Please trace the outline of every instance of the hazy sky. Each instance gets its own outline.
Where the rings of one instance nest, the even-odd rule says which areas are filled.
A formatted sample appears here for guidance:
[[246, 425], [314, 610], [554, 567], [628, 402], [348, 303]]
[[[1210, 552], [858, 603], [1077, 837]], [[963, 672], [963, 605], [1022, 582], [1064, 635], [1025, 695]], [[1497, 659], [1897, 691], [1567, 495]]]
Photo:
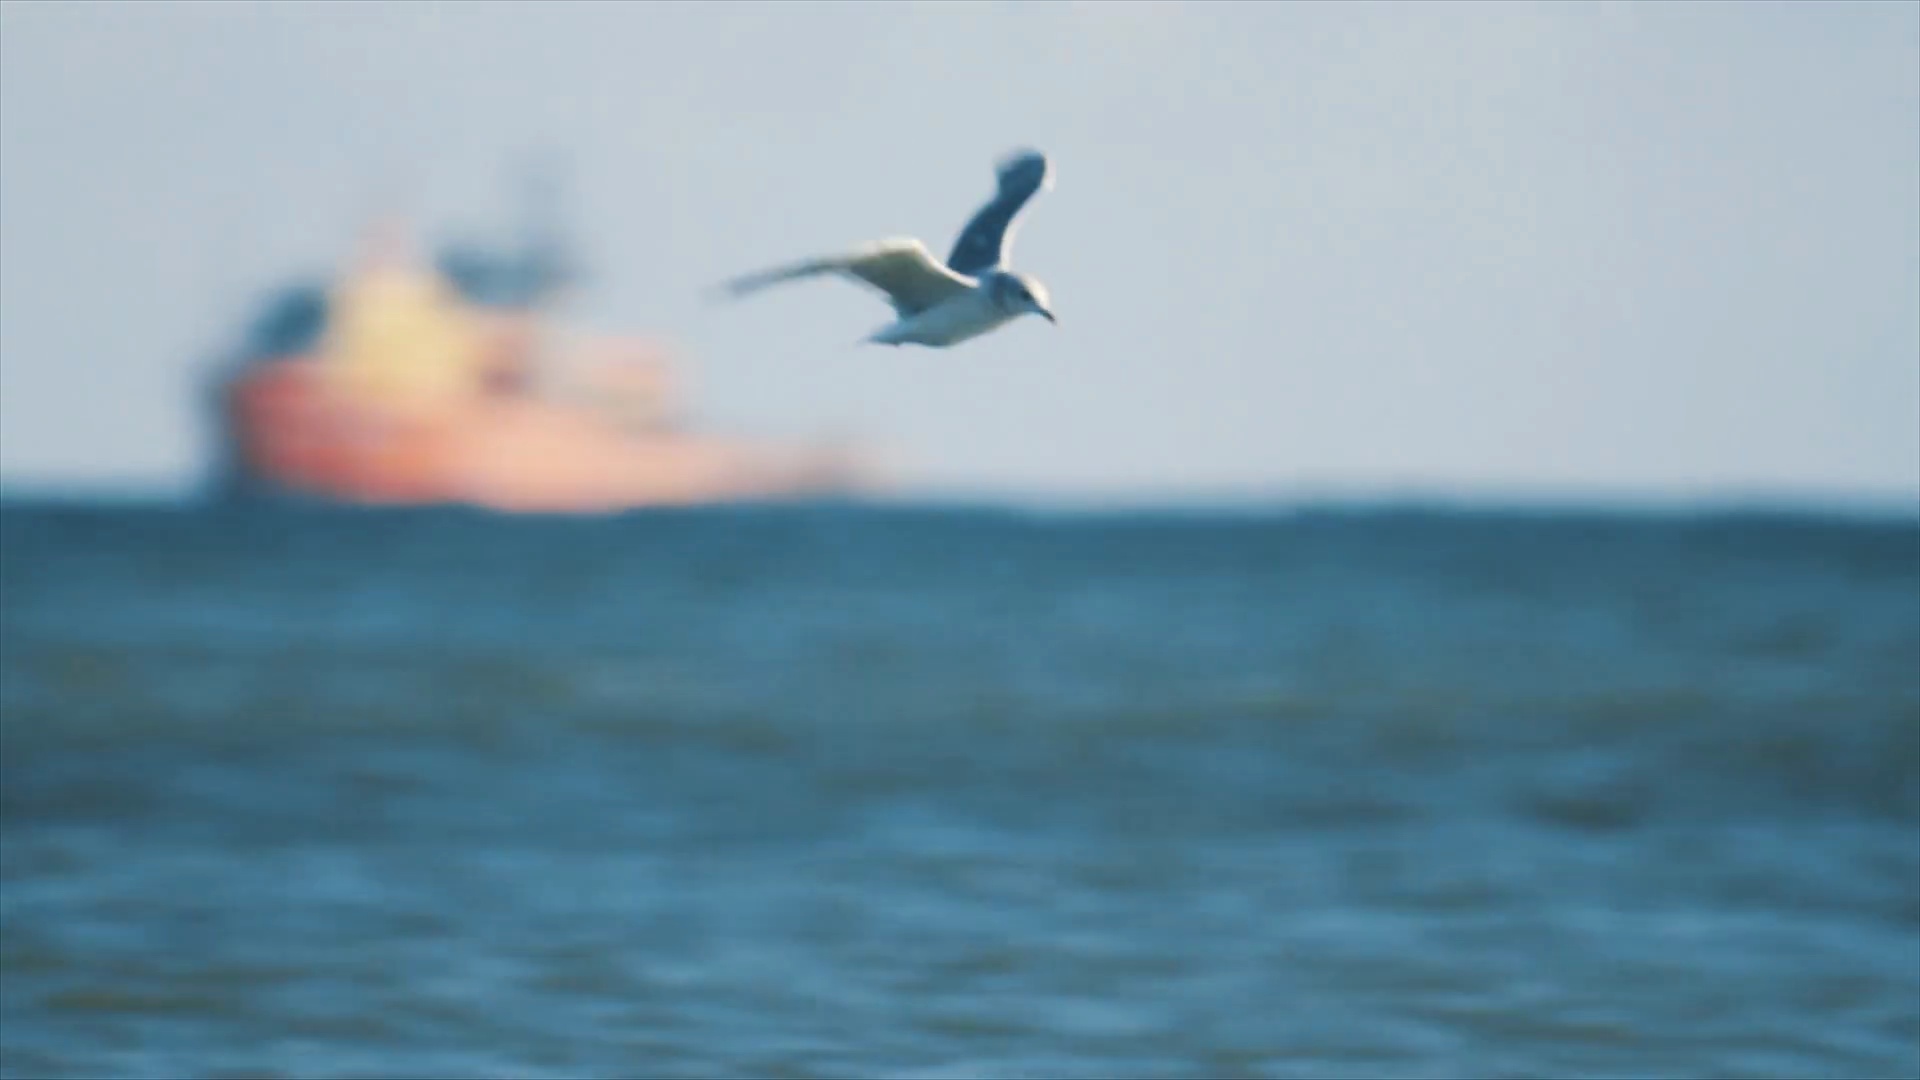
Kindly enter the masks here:
[[[694, 417], [711, 428], [783, 436], [849, 432], [880, 446], [926, 490], [1115, 494], [1332, 489], [1586, 493], [1920, 493], [1920, 5], [1912, 3], [842, 3], [30, 3], [0, 3], [0, 483], [177, 486], [198, 481], [209, 444], [195, 378], [271, 286], [340, 264], [377, 197], [398, 193], [434, 237], [510, 226], [521, 154], [550, 147], [570, 162], [574, 225], [596, 273], [574, 308], [591, 327], [657, 335], [679, 348]], [[1047, 149], [1058, 173], [1021, 228], [1015, 263], [1050, 285], [1061, 325], [1028, 319], [949, 352], [851, 346], [890, 314], [859, 288], [822, 280], [715, 307], [703, 290], [731, 274], [892, 234], [921, 235], [938, 254], [991, 187], [994, 158], [1022, 143]]]

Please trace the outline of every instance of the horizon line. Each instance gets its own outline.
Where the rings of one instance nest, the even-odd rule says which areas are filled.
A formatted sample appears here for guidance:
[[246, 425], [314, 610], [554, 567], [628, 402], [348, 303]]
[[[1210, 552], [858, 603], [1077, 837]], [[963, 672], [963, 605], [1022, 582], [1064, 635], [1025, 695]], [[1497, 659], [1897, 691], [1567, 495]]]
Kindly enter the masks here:
[[[850, 504], [882, 508], [940, 508], [1075, 513], [1241, 513], [1337, 508], [1586, 513], [1778, 513], [1819, 516], [1856, 516], [1920, 520], [1920, 489], [1821, 489], [1749, 486], [1660, 488], [1619, 485], [1529, 485], [1359, 482], [1339, 483], [1117, 488], [1042, 488], [1001, 485], [932, 484], [878, 491], [714, 501], [710, 506], [809, 503]], [[221, 506], [228, 501], [204, 485], [36, 483], [0, 480], [0, 505], [146, 506], [184, 509]], [[487, 509], [458, 501], [391, 505], [371, 504], [294, 494], [286, 500], [303, 505], [349, 509]], [[608, 516], [657, 508], [638, 505], [606, 511], [535, 513], [495, 511], [503, 516], [546, 517]]]

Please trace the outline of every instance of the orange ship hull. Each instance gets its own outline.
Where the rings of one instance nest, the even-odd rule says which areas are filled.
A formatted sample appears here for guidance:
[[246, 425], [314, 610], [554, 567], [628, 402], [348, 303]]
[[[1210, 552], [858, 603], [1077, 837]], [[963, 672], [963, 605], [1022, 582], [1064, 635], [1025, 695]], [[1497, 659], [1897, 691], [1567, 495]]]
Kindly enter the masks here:
[[859, 471], [839, 454], [769, 448], [669, 431], [633, 432], [587, 408], [510, 395], [476, 393], [426, 411], [401, 411], [383, 402], [349, 394], [329, 380], [321, 362], [301, 356], [256, 364], [227, 386], [224, 405], [238, 465], [254, 485], [334, 501], [368, 504], [461, 504], [515, 512], [603, 512], [645, 506], [843, 494], [860, 488]]

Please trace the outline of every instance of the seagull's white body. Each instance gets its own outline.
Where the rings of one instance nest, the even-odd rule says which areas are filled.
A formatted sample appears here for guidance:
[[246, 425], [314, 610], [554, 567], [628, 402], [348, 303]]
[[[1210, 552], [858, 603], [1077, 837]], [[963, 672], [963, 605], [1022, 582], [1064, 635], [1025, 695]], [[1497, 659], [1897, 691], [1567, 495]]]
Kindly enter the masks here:
[[948, 347], [993, 330], [1016, 317], [1022, 312], [1005, 310], [994, 302], [988, 289], [976, 283], [965, 292], [959, 293], [925, 310], [899, 318], [876, 331], [864, 340], [888, 345], [915, 344], [932, 347]]
[[727, 286], [736, 297], [785, 281], [833, 272], [846, 276], [882, 292], [895, 309], [897, 320], [863, 339], [872, 343], [948, 347], [989, 332], [1023, 314], [1033, 313], [1055, 322], [1045, 288], [1036, 279], [1005, 269], [1015, 221], [1028, 198], [1051, 183], [1051, 169], [1043, 156], [1031, 151], [1012, 156], [999, 166], [999, 193], [967, 223], [947, 264], [937, 261], [920, 240], [905, 238], [881, 241], [838, 256], [812, 260], [737, 278]]

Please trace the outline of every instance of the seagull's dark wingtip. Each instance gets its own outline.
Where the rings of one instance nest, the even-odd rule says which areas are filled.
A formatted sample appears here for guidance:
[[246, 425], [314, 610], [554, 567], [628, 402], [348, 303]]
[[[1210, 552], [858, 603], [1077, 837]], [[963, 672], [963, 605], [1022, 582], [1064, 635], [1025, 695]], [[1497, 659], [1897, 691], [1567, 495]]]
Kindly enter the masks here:
[[703, 297], [708, 304], [717, 305], [732, 302], [742, 297], [746, 293], [736, 281], [727, 281], [706, 286], [703, 290]]
[[1013, 189], [1032, 190], [1051, 186], [1053, 175], [1051, 163], [1044, 153], [1032, 148], [1021, 148], [1008, 154], [1001, 159], [996, 170], [1001, 189]]

